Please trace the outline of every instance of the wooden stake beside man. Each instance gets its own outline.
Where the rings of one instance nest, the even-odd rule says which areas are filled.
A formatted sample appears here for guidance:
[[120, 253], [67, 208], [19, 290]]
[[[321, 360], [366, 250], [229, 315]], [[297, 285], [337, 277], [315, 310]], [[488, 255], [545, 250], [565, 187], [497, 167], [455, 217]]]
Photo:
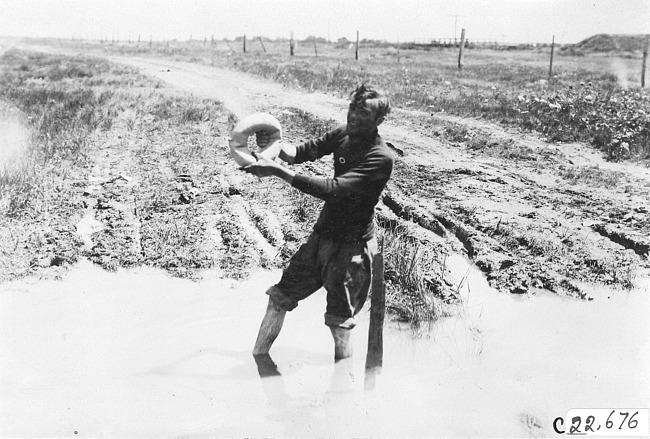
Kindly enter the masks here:
[[[334, 356], [336, 361], [352, 356], [350, 334], [356, 323], [356, 316], [362, 308], [367, 298], [371, 283], [373, 257], [377, 250], [374, 227], [374, 210], [389, 179], [393, 168], [393, 155], [378, 133], [378, 127], [384, 120], [391, 108], [390, 100], [385, 93], [368, 84], [361, 84], [351, 94], [346, 125], [337, 128], [318, 138], [297, 146], [285, 144], [279, 157], [290, 165], [317, 160], [331, 153], [334, 157], [334, 174], [332, 178], [314, 177], [298, 173], [277, 161], [261, 158], [256, 162], [241, 169], [246, 172], [259, 177], [275, 176], [308, 194], [324, 200], [325, 204], [310, 236], [292, 258], [279, 283], [268, 288], [269, 301], [253, 350], [255, 356], [267, 355], [282, 328], [287, 311], [292, 311], [303, 300], [323, 286], [327, 292], [325, 323], [330, 329], [334, 340]], [[257, 141], [262, 148], [268, 143], [268, 136], [258, 132]]]

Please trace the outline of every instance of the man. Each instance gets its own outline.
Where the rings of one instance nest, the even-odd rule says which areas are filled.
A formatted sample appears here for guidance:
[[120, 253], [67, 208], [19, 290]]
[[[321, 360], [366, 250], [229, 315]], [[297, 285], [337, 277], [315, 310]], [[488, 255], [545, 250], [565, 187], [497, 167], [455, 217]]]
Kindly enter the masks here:
[[[316, 160], [328, 154], [334, 154], [334, 178], [312, 177], [298, 173], [274, 161], [263, 158], [241, 169], [259, 177], [274, 176], [279, 177], [301, 191], [324, 200], [325, 204], [310, 236], [292, 258], [279, 283], [268, 289], [269, 301], [259, 332], [253, 352], [255, 356], [266, 355], [281, 330], [286, 313], [296, 307], [299, 302], [323, 286], [327, 291], [327, 303], [325, 323], [330, 328], [335, 344], [335, 361], [352, 356], [350, 333], [356, 323], [355, 316], [363, 307], [370, 287], [372, 259], [376, 250], [374, 231], [374, 209], [391, 174], [393, 165], [392, 153], [379, 135], [377, 129], [390, 111], [390, 101], [384, 93], [369, 85], [363, 84], [353, 90], [347, 116], [347, 124], [329, 132], [319, 139], [309, 141], [300, 146], [284, 145], [280, 157], [283, 161], [293, 164]], [[258, 144], [266, 146], [268, 136], [258, 135]]]

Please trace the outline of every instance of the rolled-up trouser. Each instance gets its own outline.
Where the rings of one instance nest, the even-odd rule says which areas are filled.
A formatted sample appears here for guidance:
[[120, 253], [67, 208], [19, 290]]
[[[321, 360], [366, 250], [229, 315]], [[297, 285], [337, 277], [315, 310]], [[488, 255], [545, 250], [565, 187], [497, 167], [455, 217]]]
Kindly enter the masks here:
[[291, 259], [289, 265], [284, 271], [280, 282], [267, 290], [275, 309], [293, 310], [299, 302], [324, 286], [327, 292], [327, 306], [325, 316], [325, 325], [350, 329], [356, 325], [355, 316], [362, 308], [367, 298], [371, 282], [371, 274], [372, 260], [377, 248], [375, 239], [356, 243], [337, 242], [322, 237], [314, 231]]

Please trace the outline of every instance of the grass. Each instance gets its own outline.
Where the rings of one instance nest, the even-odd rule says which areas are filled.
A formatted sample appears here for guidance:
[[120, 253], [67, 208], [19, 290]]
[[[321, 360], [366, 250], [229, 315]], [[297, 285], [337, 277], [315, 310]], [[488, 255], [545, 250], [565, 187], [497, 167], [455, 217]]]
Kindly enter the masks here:
[[444, 253], [441, 249], [431, 245], [426, 245], [410, 236], [405, 228], [399, 226], [394, 228], [382, 229], [379, 240], [379, 246], [384, 256], [385, 270], [387, 310], [398, 320], [408, 322], [416, 332], [426, 332], [437, 319], [450, 313], [450, 302], [454, 302], [449, 286], [444, 281]]
[[[17, 230], [2, 247], [3, 262], [13, 255], [6, 274], [12, 276], [28, 274], [52, 253], [73, 263], [82, 253], [108, 269], [145, 263], [172, 271], [213, 265], [203, 232], [205, 220], [190, 209], [183, 211], [176, 208], [183, 191], [172, 182], [176, 175], [188, 172], [204, 177], [211, 174], [212, 139], [225, 131], [224, 111], [218, 102], [187, 97], [172, 97], [160, 92], [160, 83], [141, 76], [133, 70], [93, 58], [53, 56], [12, 50], [4, 54], [0, 77], [1, 101], [15, 113], [13, 125], [26, 134], [21, 152], [4, 161], [0, 174], [0, 195], [3, 231]], [[98, 198], [83, 197], [81, 193], [89, 177], [106, 171], [94, 168], [103, 147], [111, 151], [108, 161], [124, 175], [131, 175], [144, 168], [149, 170], [131, 193], [123, 191], [116, 179], [105, 177], [110, 184], [102, 183]], [[93, 235], [94, 248], [84, 250], [76, 234], [74, 218], [80, 218], [88, 208], [94, 208], [96, 217], [108, 226]], [[42, 236], [41, 228], [55, 230], [56, 239]]]
[[107, 62], [88, 58], [68, 58], [11, 50], [2, 55], [3, 68], [0, 74], [0, 101], [11, 103], [21, 114], [20, 123], [29, 134], [30, 139], [24, 143], [24, 150], [0, 171], [0, 199], [4, 214], [10, 216], [32, 215], [42, 210], [48, 178], [66, 177], [62, 174], [71, 165], [83, 163], [93, 132], [114, 119], [120, 109], [109, 106], [114, 92], [108, 87], [98, 89], [99, 77], [108, 75], [111, 87], [121, 83], [117, 80], [121, 75], [124, 79], [122, 84], [133, 84], [135, 77], [140, 84], [147, 84], [146, 80], [126, 68], [118, 70]]

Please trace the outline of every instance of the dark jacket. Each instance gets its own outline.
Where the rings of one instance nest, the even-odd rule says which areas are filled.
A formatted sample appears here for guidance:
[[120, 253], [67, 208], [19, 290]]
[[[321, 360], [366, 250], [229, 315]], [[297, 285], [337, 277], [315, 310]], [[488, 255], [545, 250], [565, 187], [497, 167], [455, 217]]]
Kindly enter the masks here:
[[393, 166], [393, 155], [377, 132], [365, 137], [350, 137], [345, 126], [330, 131], [322, 137], [305, 143], [297, 147], [295, 164], [316, 160], [328, 154], [334, 154], [334, 178], [312, 177], [301, 174], [295, 175], [292, 185], [301, 191], [324, 200], [325, 204], [314, 227], [314, 231], [331, 240], [343, 242], [357, 242], [369, 240], [374, 236], [374, 209], [391, 174]]

